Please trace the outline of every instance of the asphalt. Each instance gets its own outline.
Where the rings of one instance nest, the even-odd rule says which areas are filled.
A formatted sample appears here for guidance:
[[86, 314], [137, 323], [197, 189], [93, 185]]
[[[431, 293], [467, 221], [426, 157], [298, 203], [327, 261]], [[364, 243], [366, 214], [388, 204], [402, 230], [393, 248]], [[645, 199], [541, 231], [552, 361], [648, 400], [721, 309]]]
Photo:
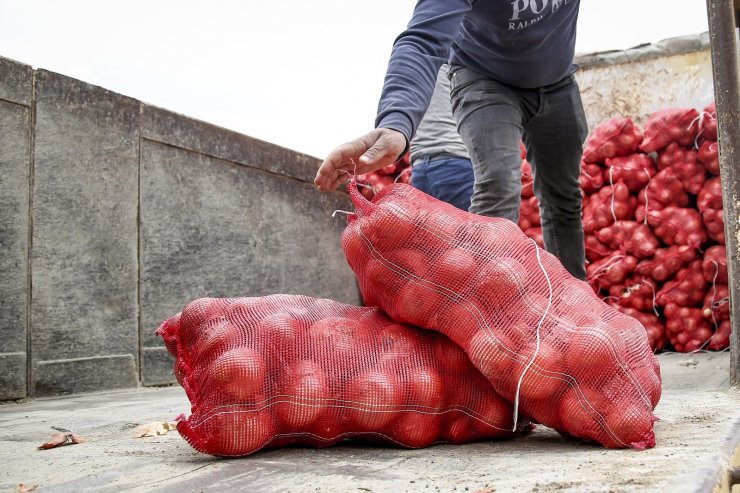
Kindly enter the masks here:
[[[148, 388], [30, 400], [0, 404], [0, 491], [21, 491], [19, 485], [39, 491], [66, 492], [91, 491], [157, 491], [179, 493], [205, 491], [294, 492], [450, 492], [492, 493], [511, 492], [710, 492], [718, 485], [740, 447], [740, 390], [729, 386], [729, 353], [667, 354], [659, 356], [664, 380], [664, 393], [655, 413], [661, 418], [655, 425], [657, 446], [646, 451], [610, 450], [564, 438], [548, 428], [538, 427], [532, 435], [512, 441], [437, 446], [416, 450], [366, 446], [347, 443], [325, 449], [294, 447], [265, 451], [240, 459], [221, 459], [197, 453], [174, 431], [157, 437], [134, 438], [136, 429], [144, 423], [173, 420], [178, 414], [189, 411], [189, 402], [180, 387]], [[42, 451], [37, 448], [55, 432], [53, 426], [70, 430], [86, 438], [87, 442]]]

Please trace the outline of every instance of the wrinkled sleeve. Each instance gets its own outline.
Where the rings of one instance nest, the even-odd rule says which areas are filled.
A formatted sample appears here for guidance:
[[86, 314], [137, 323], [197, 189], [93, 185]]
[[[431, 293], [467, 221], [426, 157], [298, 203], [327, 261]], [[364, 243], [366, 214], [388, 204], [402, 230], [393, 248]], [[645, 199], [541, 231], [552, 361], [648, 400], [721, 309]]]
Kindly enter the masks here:
[[447, 61], [451, 45], [458, 33], [463, 17], [471, 8], [471, 0], [419, 0], [407, 28], [394, 42], [379, 104], [375, 124], [377, 128], [389, 128], [402, 132], [409, 143], [429, 104], [440, 66]]

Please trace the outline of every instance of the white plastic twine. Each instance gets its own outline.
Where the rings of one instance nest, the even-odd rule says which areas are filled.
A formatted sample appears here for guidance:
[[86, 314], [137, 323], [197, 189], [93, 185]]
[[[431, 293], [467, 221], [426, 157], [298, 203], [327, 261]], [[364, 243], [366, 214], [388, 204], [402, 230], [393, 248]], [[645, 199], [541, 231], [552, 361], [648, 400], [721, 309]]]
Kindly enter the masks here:
[[647, 284], [651, 287], [652, 293], [652, 307], [655, 315], [659, 317], [660, 316], [657, 310], [656, 305], [656, 292], [655, 287], [652, 282]]
[[540, 350], [540, 333], [541, 327], [548, 313], [552, 303], [553, 291], [550, 279], [542, 263], [539, 251], [541, 250], [534, 240], [529, 239], [534, 245], [538, 263], [544, 274], [548, 285], [549, 292], [548, 303], [536, 328], [536, 347], [531, 359], [524, 369], [518, 381], [514, 402], [513, 425], [513, 432], [517, 431], [517, 426], [521, 386], [525, 375], [534, 362]]
[[608, 272], [609, 267], [610, 268], [618, 261], [626, 257], [623, 255], [618, 255], [612, 258], [593, 273], [591, 279], [599, 277], [599, 274], [604, 275], [602, 274]]
[[625, 291], [631, 296], [632, 292], [638, 289], [643, 285], [647, 285], [651, 288], [652, 294], [652, 308], [655, 315], [659, 317], [660, 316], [657, 310], [656, 305], [656, 292], [653, 283], [648, 282], [644, 279], [638, 283], [632, 286], [626, 288]]
[[357, 214], [354, 212], [347, 211], [341, 210], [334, 210], [331, 216], [333, 219], [337, 213], [341, 213], [347, 215], [347, 216]]
[[715, 332], [718, 328], [718, 325], [715, 314], [715, 308], [716, 286], [716, 280], [718, 276], [719, 270], [719, 265], [715, 260], [711, 260], [715, 267], [715, 273], [713, 277], [712, 286], [712, 297], [710, 306], [710, 310], [712, 315], [713, 324], [714, 322]]
[[696, 123], [698, 122], [698, 128], [700, 128], [703, 122], [704, 116], [705, 114], [709, 114], [704, 111], [702, 111], [699, 115], [692, 120], [686, 128], [686, 131], [690, 131], [691, 127]]
[[704, 130], [702, 127], [705, 115], [712, 117], [710, 113], [702, 111], [698, 116], [691, 121], [686, 129], [689, 132], [694, 123], [698, 121], [698, 128], [700, 130], [695, 138], [694, 143], [694, 148], [697, 149], [699, 148], [698, 144], [698, 140]]
[[[330, 217], [335, 218], [336, 214], [340, 213], [344, 214], [348, 216], [351, 215], [355, 215], [355, 212], [346, 211], [342, 210], [335, 210]], [[353, 158], [351, 161], [354, 166], [354, 173], [350, 173], [349, 171], [345, 170], [340, 170], [340, 172], [350, 174], [350, 179], [356, 175], [356, 164]], [[359, 183], [355, 183], [356, 185], [372, 189], [373, 187], [365, 184]]]
[[716, 285], [716, 281], [719, 271], [719, 265], [715, 260], [711, 260], [715, 267], [715, 272], [712, 283], [712, 299], [710, 305], [710, 310], [715, 330], [715, 334], [713, 334], [698, 348], [690, 353], [691, 354], [699, 352], [703, 350], [709, 343], [716, 333], [720, 325], [717, 322], [715, 314], [715, 307]]

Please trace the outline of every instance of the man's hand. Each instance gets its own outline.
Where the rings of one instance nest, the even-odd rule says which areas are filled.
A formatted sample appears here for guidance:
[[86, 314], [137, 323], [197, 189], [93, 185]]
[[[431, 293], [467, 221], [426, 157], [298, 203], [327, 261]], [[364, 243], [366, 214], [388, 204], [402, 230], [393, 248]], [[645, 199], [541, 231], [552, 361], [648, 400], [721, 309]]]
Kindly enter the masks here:
[[384, 128], [378, 128], [357, 139], [353, 140], [338, 147], [330, 153], [320, 166], [314, 181], [315, 185], [322, 191], [336, 190], [339, 185], [355, 174], [362, 174], [379, 169], [395, 162], [406, 147], [406, 138], [402, 133], [395, 130]]

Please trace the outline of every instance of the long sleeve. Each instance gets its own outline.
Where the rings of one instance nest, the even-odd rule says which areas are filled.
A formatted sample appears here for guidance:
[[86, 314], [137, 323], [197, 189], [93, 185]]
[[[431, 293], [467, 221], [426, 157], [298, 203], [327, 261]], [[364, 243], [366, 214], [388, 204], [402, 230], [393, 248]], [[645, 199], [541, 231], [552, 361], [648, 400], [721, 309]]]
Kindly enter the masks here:
[[406, 30], [395, 40], [389, 63], [379, 104], [376, 120], [376, 127], [390, 128], [402, 132], [410, 142], [428, 106], [440, 66], [447, 61], [452, 43], [457, 36], [464, 16], [471, 8], [471, 0], [419, 0]]

